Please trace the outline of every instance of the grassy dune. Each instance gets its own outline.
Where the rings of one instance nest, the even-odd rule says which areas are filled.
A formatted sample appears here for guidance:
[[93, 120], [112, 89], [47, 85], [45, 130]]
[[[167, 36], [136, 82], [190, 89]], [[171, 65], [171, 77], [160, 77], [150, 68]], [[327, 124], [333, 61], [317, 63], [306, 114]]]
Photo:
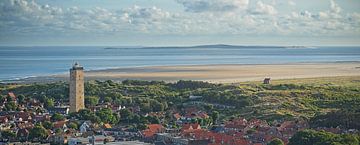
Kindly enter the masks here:
[[311, 118], [317, 114], [321, 114], [337, 110], [345, 109], [356, 110], [360, 108], [360, 76], [355, 76], [353, 77], [327, 77], [319, 78], [297, 79], [293, 79], [275, 80], [271, 82], [271, 85], [264, 85], [259, 82], [246, 82], [239, 84], [240, 88], [257, 89], [252, 95], [256, 96], [256, 101], [255, 105], [245, 107], [244, 108], [228, 114], [238, 114], [236, 112], [247, 117], [257, 117], [271, 120], [277, 118], [291, 118], [298, 117]]

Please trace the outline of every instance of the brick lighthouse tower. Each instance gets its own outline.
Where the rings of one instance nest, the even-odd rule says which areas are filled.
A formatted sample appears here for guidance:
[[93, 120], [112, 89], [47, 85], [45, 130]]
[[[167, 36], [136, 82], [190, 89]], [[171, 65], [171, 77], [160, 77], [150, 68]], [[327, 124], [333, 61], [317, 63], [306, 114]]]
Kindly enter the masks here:
[[76, 62], [70, 70], [70, 78], [69, 93], [70, 108], [70, 112], [77, 112], [81, 109], [83, 109], [85, 108], [84, 101], [84, 74], [83, 67], [81, 66]]

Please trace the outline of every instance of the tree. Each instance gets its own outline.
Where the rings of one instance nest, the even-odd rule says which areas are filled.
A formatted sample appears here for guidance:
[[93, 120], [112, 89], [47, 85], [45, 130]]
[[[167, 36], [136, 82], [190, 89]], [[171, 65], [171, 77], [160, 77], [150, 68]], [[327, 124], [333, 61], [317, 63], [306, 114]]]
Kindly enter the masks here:
[[44, 128], [48, 129], [52, 129], [54, 125], [53, 124], [53, 123], [48, 121], [44, 121], [42, 124]]
[[0, 94], [0, 101], [4, 101], [4, 97], [5, 99], [6, 97]]
[[4, 110], [7, 111], [12, 111], [16, 110], [17, 106], [15, 103], [16, 102], [7, 102], [5, 105], [5, 106]]
[[74, 123], [75, 122], [70, 122], [67, 126], [67, 127], [77, 130], [78, 128], [78, 124]]
[[284, 145], [284, 143], [281, 139], [277, 138], [276, 138], [272, 140], [266, 145]]
[[120, 109], [120, 116], [122, 120], [124, 120], [129, 121], [133, 116], [133, 114], [130, 110], [126, 109], [122, 109], [121, 111]]
[[140, 123], [141, 119], [141, 117], [137, 114], [135, 114], [132, 118], [132, 122], [138, 124], [136, 123]]
[[51, 120], [54, 121], [63, 121], [65, 119], [63, 115], [56, 113], [55, 113], [51, 116]]
[[210, 112], [210, 110], [212, 110], [214, 108], [212, 104], [208, 104], [204, 105], [204, 107], [205, 111]]
[[217, 111], [213, 111], [211, 115], [212, 119], [213, 119], [213, 123], [216, 123], [219, 117], [219, 112]]
[[53, 108], [54, 106], [54, 100], [51, 98], [46, 98], [44, 103], [44, 107], [47, 108]]
[[117, 118], [116, 114], [113, 114], [111, 109], [107, 108], [104, 108], [100, 110], [101, 111], [96, 112], [96, 114], [100, 119], [102, 122], [107, 123], [116, 124], [118, 121], [118, 116]]
[[55, 131], [55, 134], [59, 134], [63, 133], [63, 130], [61, 128], [57, 128]]
[[29, 135], [29, 139], [36, 140], [42, 140], [46, 139], [48, 135], [46, 129], [42, 126], [37, 124], [34, 128], [30, 130]]
[[152, 124], [160, 124], [160, 121], [158, 117], [154, 116], [148, 116], [146, 117], [148, 121]]
[[152, 111], [152, 109], [150, 105], [150, 103], [141, 103], [140, 105], [141, 111], [147, 113]]
[[87, 109], [82, 109], [80, 110], [79, 111], [79, 112], [71, 114], [71, 116], [75, 116], [77, 119], [82, 120], [89, 120], [93, 122], [94, 123], [99, 123], [101, 121], [99, 117], [95, 115], [96, 114]]
[[104, 101], [103, 99], [104, 102], [109, 103], [113, 101], [111, 97], [104, 97]]
[[18, 102], [20, 104], [26, 103], [25, 102], [25, 96], [22, 94], [21, 94], [17, 96]]
[[300, 131], [295, 134], [289, 141], [289, 144], [287, 145], [331, 145], [342, 144], [353, 145], [357, 145], [359, 144], [359, 140], [356, 137], [356, 136], [348, 134], [342, 135], [334, 134], [329, 132], [321, 131], [307, 130], [303, 130], [305, 131]]
[[147, 129], [147, 125], [143, 124], [138, 124], [137, 127], [138, 130], [143, 130]]
[[98, 104], [99, 100], [99, 98], [94, 96], [88, 96], [90, 97], [85, 97], [85, 102], [87, 105], [94, 106]]
[[12, 140], [16, 138], [16, 133], [13, 132], [8, 130], [5, 130], [1, 132], [1, 136], [3, 139]]
[[164, 105], [158, 101], [154, 100], [153, 102], [152, 100], [151, 107], [152, 105], [152, 110], [155, 112], [159, 112], [164, 110]]

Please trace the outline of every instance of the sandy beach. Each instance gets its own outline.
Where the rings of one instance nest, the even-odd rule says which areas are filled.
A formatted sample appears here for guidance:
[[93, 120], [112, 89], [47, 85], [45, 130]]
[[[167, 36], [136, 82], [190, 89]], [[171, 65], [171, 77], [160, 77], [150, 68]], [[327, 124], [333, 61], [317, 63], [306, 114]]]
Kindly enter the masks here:
[[[360, 62], [343, 62], [339, 63], [307, 63], [285, 64], [257, 65], [205, 65], [183, 66], [161, 66], [145, 67], [123, 68], [102, 70], [88, 71], [85, 74], [85, 80], [109, 80], [120, 81], [128, 79], [141, 80], [160, 80], [168, 82], [173, 82], [179, 80], [193, 80], [206, 81], [214, 83], [231, 83], [251, 81], [260, 81], [267, 77], [269, 77], [274, 80], [281, 79], [308, 78], [324, 77], [343, 76], [360, 76]], [[68, 73], [59, 75], [36, 77], [24, 79], [16, 81], [26, 83], [41, 82], [68, 81]]]

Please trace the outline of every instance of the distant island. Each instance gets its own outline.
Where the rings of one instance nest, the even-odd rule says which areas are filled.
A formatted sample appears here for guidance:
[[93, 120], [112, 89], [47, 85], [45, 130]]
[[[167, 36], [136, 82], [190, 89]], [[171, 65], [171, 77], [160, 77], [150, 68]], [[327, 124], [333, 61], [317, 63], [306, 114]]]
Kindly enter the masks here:
[[185, 49], [202, 48], [216, 48], [233, 49], [249, 48], [253, 49], [260, 48], [260, 49], [267, 48], [313, 48], [315, 47], [301, 46], [270, 46], [252, 45], [254, 46], [248, 45], [237, 45], [219, 44], [215, 44], [211, 45], [204, 45], [186, 46], [158, 46], [145, 47], [141, 46], [137, 47], [107, 47], [103, 49], [118, 49], [135, 48], [151, 48], [160, 48], [175, 49], [182, 48], [180, 49]]

